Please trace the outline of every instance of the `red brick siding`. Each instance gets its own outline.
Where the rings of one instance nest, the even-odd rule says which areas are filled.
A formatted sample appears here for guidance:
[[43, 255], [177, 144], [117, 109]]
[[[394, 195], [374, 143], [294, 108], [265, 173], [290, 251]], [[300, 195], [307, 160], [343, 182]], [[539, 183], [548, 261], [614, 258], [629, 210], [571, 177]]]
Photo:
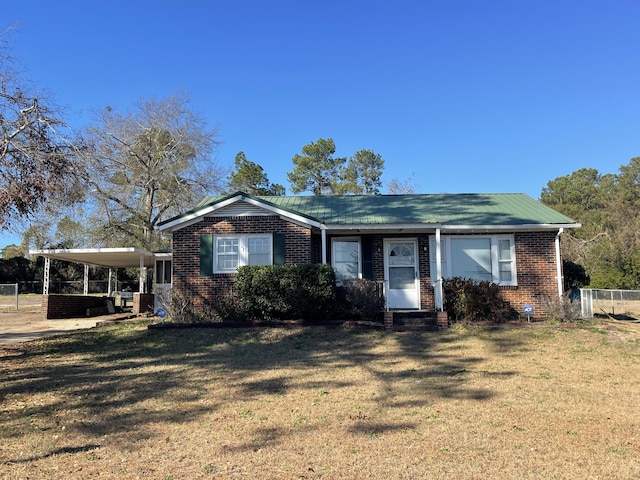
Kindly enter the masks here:
[[[176, 231], [173, 236], [173, 290], [189, 295], [195, 303], [205, 304], [217, 297], [232, 291], [235, 274], [215, 274], [211, 277], [202, 277], [199, 273], [199, 239], [201, 234], [239, 234], [280, 232], [285, 234], [286, 263], [320, 263], [322, 259], [321, 246], [321, 235], [306, 228], [285, 221], [276, 216], [264, 217], [236, 217], [206, 218], [195, 224]], [[514, 234], [518, 285], [513, 287], [502, 287], [503, 297], [518, 314], [527, 302], [535, 307], [537, 317], [545, 315], [544, 304], [546, 298], [558, 295], [557, 287], [555, 255], [555, 232], [528, 232]], [[429, 251], [429, 235], [404, 234], [388, 235], [372, 234], [374, 280], [384, 282], [384, 238], [418, 238], [421, 308], [434, 309], [434, 292], [431, 282]], [[327, 238], [327, 247], [329, 251], [331, 238]], [[326, 256], [330, 262], [330, 251]]]
[[248, 217], [207, 217], [196, 223], [173, 232], [173, 283], [172, 287], [175, 292], [188, 296], [196, 304], [205, 304], [210, 303], [219, 296], [232, 292], [235, 274], [215, 274], [211, 276], [200, 276], [199, 256], [200, 252], [200, 235], [207, 234], [217, 235], [240, 234], [273, 233], [284, 233], [286, 250], [285, 255], [285, 263], [311, 263], [312, 256], [311, 247], [311, 230], [285, 221], [277, 216]]
[[374, 280], [380, 282], [384, 282], [384, 239], [418, 238], [418, 246], [420, 282], [420, 292], [421, 308], [426, 310], [434, 308], [434, 293], [433, 288], [430, 284], [429, 269], [429, 258], [428, 254], [429, 242], [429, 235], [418, 236], [415, 234], [402, 234], [392, 235], [372, 234], [373, 263], [373, 270]]
[[555, 232], [528, 232], [515, 234], [515, 240], [517, 275], [518, 287], [503, 287], [503, 296], [518, 313], [522, 313], [522, 307], [526, 304], [531, 304], [535, 310], [534, 317], [542, 317], [546, 316], [545, 305], [547, 298], [558, 297], [558, 289], [555, 244]]
[[[527, 232], [514, 234], [515, 247], [516, 253], [517, 286], [501, 288], [504, 300], [518, 313], [522, 313], [522, 307], [526, 304], [534, 305], [536, 318], [546, 316], [545, 305], [547, 298], [558, 296], [555, 244], [555, 232]], [[434, 290], [431, 284], [429, 249], [429, 235], [419, 235], [418, 239], [421, 309], [433, 309], [435, 304]], [[376, 280], [384, 281], [383, 236], [374, 234], [374, 274]], [[415, 238], [415, 234], [389, 236], [386, 238]]]
[[[108, 313], [106, 302], [107, 298], [103, 297], [76, 295], [49, 294], [43, 295], [42, 302], [42, 311], [45, 319], [61, 319], [79, 317], [102, 315]], [[111, 303], [113, 306], [113, 298], [111, 298]]]
[[154, 311], [154, 304], [155, 296], [154, 294], [134, 292], [133, 297], [133, 303], [132, 312], [137, 314]]
[[[545, 305], [546, 299], [558, 295], [555, 247], [555, 232], [527, 232], [514, 234], [516, 257], [517, 286], [509, 286], [501, 287], [503, 299], [518, 313], [522, 313], [522, 308], [526, 303], [534, 306], [536, 318], [546, 316]], [[421, 293], [424, 308], [424, 297], [428, 298], [427, 305], [433, 305], [433, 290], [431, 286], [428, 236], [424, 236], [419, 239], [420, 251], [423, 256], [420, 261], [420, 272], [427, 272], [427, 276], [421, 273]], [[424, 252], [424, 246], [428, 247]]]

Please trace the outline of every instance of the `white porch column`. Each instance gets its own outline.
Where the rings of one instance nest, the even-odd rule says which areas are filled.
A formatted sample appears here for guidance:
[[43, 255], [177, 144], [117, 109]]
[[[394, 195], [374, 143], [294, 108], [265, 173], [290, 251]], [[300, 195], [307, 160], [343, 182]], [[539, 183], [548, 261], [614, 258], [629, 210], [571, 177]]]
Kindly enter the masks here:
[[321, 228], [321, 240], [322, 260], [322, 264], [326, 264], [327, 262], [327, 250], [326, 246], [327, 242], [326, 234], [326, 230], [324, 225], [322, 225]]
[[441, 233], [441, 229], [436, 227], [435, 238], [435, 253], [436, 259], [435, 257], [436, 270], [435, 274], [436, 278], [434, 295], [435, 297], [435, 304], [436, 310], [443, 310], [444, 304], [443, 294], [442, 275]]
[[89, 272], [89, 265], [85, 264], [84, 265], [83, 288], [83, 295], [87, 296], [88, 294]]
[[563, 295], [563, 283], [562, 266], [560, 244], [560, 237], [563, 232], [563, 228], [560, 228], [556, 236], [555, 243], [556, 262], [557, 276], [558, 293], [560, 297]]
[[44, 264], [44, 269], [43, 290], [43, 295], [47, 295], [49, 292], [50, 270], [50, 258], [46, 256], [45, 255]]

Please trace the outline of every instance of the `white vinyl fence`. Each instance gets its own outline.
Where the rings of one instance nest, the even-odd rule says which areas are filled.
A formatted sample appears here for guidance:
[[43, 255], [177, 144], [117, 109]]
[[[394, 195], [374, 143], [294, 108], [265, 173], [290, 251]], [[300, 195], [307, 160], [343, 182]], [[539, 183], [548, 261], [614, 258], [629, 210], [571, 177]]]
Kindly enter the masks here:
[[640, 290], [589, 289], [580, 289], [581, 312], [583, 317], [588, 318], [602, 314], [607, 315], [640, 318]]

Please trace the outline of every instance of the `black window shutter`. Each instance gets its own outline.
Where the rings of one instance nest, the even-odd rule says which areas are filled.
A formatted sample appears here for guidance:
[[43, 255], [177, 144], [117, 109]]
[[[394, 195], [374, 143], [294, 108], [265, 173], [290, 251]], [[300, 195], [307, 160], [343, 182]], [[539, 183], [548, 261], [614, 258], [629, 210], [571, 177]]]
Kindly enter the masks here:
[[273, 233], [273, 265], [284, 265], [286, 260], [285, 249], [285, 233]]
[[199, 253], [200, 275], [203, 276], [213, 276], [213, 235], [208, 235], [204, 234], [200, 236], [200, 248]]
[[369, 236], [361, 236], [362, 260], [362, 274], [364, 279], [372, 280], [374, 279], [373, 256], [373, 237]]

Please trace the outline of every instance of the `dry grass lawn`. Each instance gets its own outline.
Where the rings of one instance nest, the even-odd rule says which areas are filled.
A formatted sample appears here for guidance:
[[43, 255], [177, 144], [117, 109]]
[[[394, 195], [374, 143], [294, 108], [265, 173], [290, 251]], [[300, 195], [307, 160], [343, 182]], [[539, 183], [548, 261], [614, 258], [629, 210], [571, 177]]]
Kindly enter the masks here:
[[91, 478], [164, 479], [640, 479], [640, 324], [607, 321], [572, 329], [554, 326], [453, 328], [439, 332], [386, 332], [343, 327], [163, 330], [147, 330], [145, 324], [124, 325], [76, 332], [0, 349], [0, 477], [4, 479]]

